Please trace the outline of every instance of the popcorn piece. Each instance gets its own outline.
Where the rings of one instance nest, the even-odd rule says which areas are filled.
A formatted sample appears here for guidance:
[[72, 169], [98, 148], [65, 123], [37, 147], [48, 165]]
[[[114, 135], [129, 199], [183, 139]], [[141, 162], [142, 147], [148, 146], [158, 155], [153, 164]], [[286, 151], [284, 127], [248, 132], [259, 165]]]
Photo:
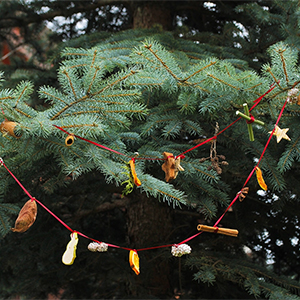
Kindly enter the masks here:
[[185, 254], [190, 254], [191, 252], [191, 247], [189, 245], [185, 244], [182, 244], [178, 245], [173, 245], [171, 251], [172, 255], [178, 257], [180, 257]]
[[108, 247], [108, 244], [107, 244], [103, 242], [100, 243], [96, 242], [91, 242], [88, 246], [88, 250], [92, 251], [93, 252], [103, 252], [107, 251]]

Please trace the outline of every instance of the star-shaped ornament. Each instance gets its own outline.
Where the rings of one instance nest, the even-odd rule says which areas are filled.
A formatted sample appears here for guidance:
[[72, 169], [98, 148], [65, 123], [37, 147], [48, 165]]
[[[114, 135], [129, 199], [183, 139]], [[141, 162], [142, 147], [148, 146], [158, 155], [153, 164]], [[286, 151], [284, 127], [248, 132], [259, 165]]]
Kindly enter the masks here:
[[[290, 141], [291, 139], [286, 135], [288, 134], [286, 134], [289, 129], [290, 128], [280, 129], [276, 124], [275, 126], [275, 130], [273, 134], [274, 135], [277, 137], [277, 143], [279, 143], [280, 142], [282, 138], [287, 140]], [[271, 132], [268, 133], [271, 134], [272, 134], [272, 130]]]

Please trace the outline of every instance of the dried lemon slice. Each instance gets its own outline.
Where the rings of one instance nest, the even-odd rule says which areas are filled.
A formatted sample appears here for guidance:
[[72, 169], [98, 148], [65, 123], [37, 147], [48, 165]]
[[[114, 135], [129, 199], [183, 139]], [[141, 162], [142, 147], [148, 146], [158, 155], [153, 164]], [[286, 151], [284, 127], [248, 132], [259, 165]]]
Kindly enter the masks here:
[[137, 275], [141, 274], [140, 273], [139, 266], [139, 257], [136, 250], [130, 250], [129, 256], [129, 260], [130, 266], [136, 274]]

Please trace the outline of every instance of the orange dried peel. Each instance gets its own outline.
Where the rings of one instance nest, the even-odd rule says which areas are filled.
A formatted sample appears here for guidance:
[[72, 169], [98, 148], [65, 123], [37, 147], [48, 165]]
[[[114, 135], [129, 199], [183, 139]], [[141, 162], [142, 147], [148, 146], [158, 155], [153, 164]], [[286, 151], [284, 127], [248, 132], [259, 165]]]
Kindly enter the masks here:
[[257, 180], [261, 188], [266, 191], [267, 190], [267, 186], [263, 178], [261, 169], [258, 167], [256, 167], [256, 174]]
[[130, 266], [136, 274], [137, 275], [141, 274], [140, 273], [139, 266], [139, 257], [136, 250], [130, 250], [129, 256], [129, 260]]
[[129, 162], [131, 172], [132, 178], [133, 176], [134, 183], [136, 186], [140, 186], [141, 185], [141, 181], [138, 179], [135, 169], [135, 162], [132, 158]]

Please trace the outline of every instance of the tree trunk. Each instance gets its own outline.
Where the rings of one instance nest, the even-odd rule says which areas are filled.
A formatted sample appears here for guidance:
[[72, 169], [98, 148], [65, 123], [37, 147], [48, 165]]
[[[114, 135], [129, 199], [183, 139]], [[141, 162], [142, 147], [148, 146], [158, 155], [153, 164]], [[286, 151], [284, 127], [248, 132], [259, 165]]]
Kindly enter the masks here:
[[[131, 197], [132, 200], [127, 210], [128, 223], [128, 236], [131, 248], [139, 249], [144, 248], [168, 244], [170, 243], [169, 238], [170, 233], [172, 230], [172, 208], [166, 203], [159, 203], [156, 199], [148, 198], [143, 194], [138, 194]], [[136, 278], [137, 282], [137, 286], [143, 286], [151, 294], [156, 296], [163, 295], [167, 295], [171, 293], [171, 287], [169, 279], [170, 271], [169, 264], [169, 260], [162, 257], [163, 249], [170, 250], [169, 248], [165, 248], [157, 250], [138, 251], [140, 259], [140, 275]], [[136, 286], [131, 292], [134, 296], [139, 296], [139, 293], [145, 293], [145, 291], [139, 291]]]
[[164, 30], [172, 30], [172, 24], [173, 20], [171, 7], [169, 2], [161, 1], [138, 1], [134, 2], [133, 11], [133, 29], [142, 28], [146, 29], [152, 27], [156, 24], [160, 24]]

